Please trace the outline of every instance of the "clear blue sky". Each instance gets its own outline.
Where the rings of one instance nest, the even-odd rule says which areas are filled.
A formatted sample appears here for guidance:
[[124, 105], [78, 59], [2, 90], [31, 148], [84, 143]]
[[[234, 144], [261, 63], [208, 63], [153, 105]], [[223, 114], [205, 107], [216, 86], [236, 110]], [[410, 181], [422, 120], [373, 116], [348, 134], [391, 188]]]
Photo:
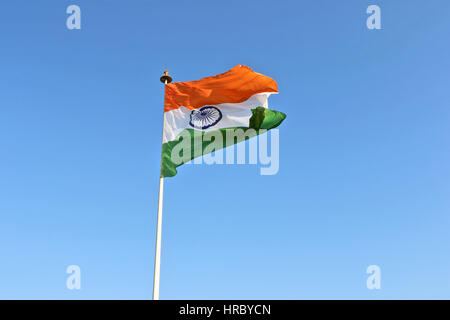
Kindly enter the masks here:
[[[131, 1], [20, 1], [1, 1], [0, 12], [0, 298], [119, 299], [151, 299], [161, 136], [163, 89], [159, 79], [166, 63], [175, 81], [188, 81], [220, 73], [242, 63], [277, 80], [280, 94], [270, 98], [271, 107], [288, 115], [280, 130], [280, 172], [274, 176], [260, 176], [258, 166], [181, 166], [178, 176], [166, 180], [164, 206], [161, 299], [294, 299], [317, 298], [338, 299], [450, 298], [450, 74], [450, 3], [446, 1]], [[82, 290], [73, 292], [66, 288], [66, 268], [73, 263], [82, 269]], [[382, 267], [381, 291], [371, 291], [366, 288], [366, 267], [374, 263]], [[366, 27], [366, 7], [372, 3], [381, 6], [382, 30], [369, 31]], [[66, 29], [66, 6], [77, 3], [82, 9], [82, 30]]]

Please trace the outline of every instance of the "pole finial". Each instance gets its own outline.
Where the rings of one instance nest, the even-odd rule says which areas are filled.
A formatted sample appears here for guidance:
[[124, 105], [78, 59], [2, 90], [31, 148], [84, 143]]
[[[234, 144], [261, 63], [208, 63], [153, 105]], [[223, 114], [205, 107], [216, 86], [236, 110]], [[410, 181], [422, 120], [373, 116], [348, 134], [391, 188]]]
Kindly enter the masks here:
[[160, 79], [161, 82], [167, 84], [167, 83], [171, 83], [172, 82], [172, 78], [169, 74], [167, 70], [167, 68], [164, 72], [163, 76]]

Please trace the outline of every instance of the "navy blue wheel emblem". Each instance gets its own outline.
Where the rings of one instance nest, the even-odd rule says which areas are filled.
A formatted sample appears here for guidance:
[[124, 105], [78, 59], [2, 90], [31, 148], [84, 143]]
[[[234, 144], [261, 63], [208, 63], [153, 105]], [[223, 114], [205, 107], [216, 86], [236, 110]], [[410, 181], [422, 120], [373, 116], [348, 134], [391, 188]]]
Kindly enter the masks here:
[[222, 114], [220, 110], [216, 107], [212, 106], [205, 106], [201, 108], [193, 110], [190, 115], [190, 120], [189, 124], [193, 127], [199, 129], [206, 129], [218, 123], [222, 118]]

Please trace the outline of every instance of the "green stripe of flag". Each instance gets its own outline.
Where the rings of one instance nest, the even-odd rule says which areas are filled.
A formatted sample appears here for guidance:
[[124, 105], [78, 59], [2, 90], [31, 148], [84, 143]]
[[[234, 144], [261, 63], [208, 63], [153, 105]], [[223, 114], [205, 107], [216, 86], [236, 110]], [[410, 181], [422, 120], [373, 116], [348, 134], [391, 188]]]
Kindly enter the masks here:
[[[217, 150], [215, 138], [219, 136], [222, 141], [219, 145], [223, 148], [243, 141], [279, 126], [286, 117], [284, 113], [262, 107], [258, 107], [252, 110], [252, 116], [249, 122], [249, 127], [241, 127], [225, 128], [212, 131], [203, 131], [191, 129], [185, 129], [175, 140], [162, 144], [162, 158], [161, 177], [174, 177], [177, 173], [177, 167], [195, 158], [212, 152], [212, 149]], [[180, 143], [183, 143], [183, 139], [188, 139], [187, 145], [191, 147], [184, 149], [186, 154], [178, 153], [182, 158], [182, 162], [178, 163], [172, 159], [172, 151], [176, 148], [181, 146]], [[227, 135], [230, 136], [239, 129], [246, 134], [237, 136], [233, 139], [226, 139]], [[204, 135], [209, 135], [208, 139], [204, 139]], [[204, 141], [209, 139], [212, 141]]]

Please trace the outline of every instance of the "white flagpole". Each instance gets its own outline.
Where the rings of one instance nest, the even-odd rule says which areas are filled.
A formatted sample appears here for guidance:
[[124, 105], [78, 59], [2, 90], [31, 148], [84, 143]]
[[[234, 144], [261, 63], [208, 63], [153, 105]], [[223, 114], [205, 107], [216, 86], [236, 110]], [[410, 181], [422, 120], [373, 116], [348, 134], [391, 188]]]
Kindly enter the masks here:
[[[160, 177], [158, 202], [157, 223], [156, 239], [155, 260], [154, 272], [153, 293], [153, 300], [159, 300], [160, 275], [161, 253], [161, 244], [162, 222], [163, 196], [164, 182], [164, 178]], [[172, 78], [168, 75], [168, 71], [166, 69], [163, 76], [159, 80], [165, 84], [172, 82]], [[161, 151], [161, 170], [162, 168], [162, 149]], [[163, 117], [163, 135], [164, 133], [164, 115]]]

